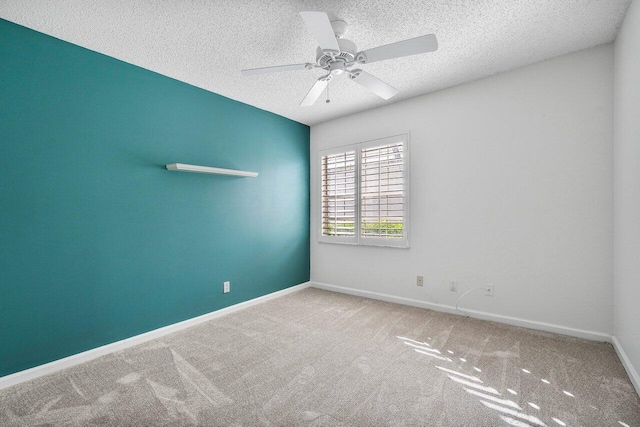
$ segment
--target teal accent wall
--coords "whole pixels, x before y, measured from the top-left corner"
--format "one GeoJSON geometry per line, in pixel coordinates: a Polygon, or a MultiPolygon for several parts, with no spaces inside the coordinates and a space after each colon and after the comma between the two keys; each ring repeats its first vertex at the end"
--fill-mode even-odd
{"type": "Polygon", "coordinates": [[[68,43],[0,19],[0,377],[308,281],[310,273],[309,238],[309,127],[273,114],[68,43]],[[163,165],[176,162],[260,172],[256,179],[166,171],[163,165]],[[222,294],[222,283],[231,280],[231,293],[222,294]]]}

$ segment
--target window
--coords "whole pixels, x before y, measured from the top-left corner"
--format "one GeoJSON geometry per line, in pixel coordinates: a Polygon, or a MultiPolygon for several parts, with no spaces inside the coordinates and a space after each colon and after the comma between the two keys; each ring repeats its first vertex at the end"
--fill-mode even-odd
{"type": "Polygon", "coordinates": [[[321,227],[319,239],[322,242],[401,247],[408,248],[408,165],[407,134],[361,143],[320,152],[321,168],[321,227]]]}

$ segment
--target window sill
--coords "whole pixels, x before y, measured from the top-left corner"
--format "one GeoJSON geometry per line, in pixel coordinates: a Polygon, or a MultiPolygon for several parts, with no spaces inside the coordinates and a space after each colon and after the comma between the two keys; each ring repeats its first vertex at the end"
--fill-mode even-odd
{"type": "Polygon", "coordinates": [[[322,244],[337,245],[357,246],[368,247],[392,248],[395,249],[410,249],[410,244],[402,244],[396,245],[388,244],[366,243],[348,242],[332,241],[322,240],[318,240],[318,243],[322,244]]]}

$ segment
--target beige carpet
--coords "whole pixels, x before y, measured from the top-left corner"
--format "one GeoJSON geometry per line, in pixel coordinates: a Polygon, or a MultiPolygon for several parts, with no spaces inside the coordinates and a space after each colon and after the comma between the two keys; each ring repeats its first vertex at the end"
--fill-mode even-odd
{"type": "Polygon", "coordinates": [[[307,289],[94,361],[0,392],[0,426],[52,425],[114,425],[157,426],[213,425],[339,426],[343,425],[480,426],[506,425],[525,426],[640,426],[640,401],[611,345],[556,335],[314,289],[307,289]]]}

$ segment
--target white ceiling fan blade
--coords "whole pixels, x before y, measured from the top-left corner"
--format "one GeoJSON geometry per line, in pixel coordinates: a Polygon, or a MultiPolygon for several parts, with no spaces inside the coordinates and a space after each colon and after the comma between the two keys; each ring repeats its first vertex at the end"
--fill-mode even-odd
{"type": "Polygon", "coordinates": [[[259,75],[264,74],[280,72],[288,71],[303,70],[309,69],[310,64],[307,63],[303,64],[297,64],[277,66],[258,68],[242,70],[241,73],[245,76],[259,75]]]}
{"type": "Polygon", "coordinates": [[[398,42],[366,50],[360,53],[364,54],[363,63],[370,63],[390,59],[418,54],[430,52],[437,50],[438,46],[436,35],[430,34],[403,41],[398,42]]]}
{"type": "Polygon", "coordinates": [[[322,78],[316,81],[316,82],[310,90],[300,104],[300,106],[309,106],[313,105],[324,90],[328,84],[328,80],[321,80],[322,78]]]}
{"type": "Polygon", "coordinates": [[[385,100],[394,96],[400,91],[374,76],[364,71],[354,70],[354,73],[349,76],[355,82],[368,89],[385,100]]]}
{"type": "Polygon", "coordinates": [[[333,50],[339,52],[340,49],[332,27],[326,12],[300,12],[301,16],[321,48],[324,50],[333,50]]]}

